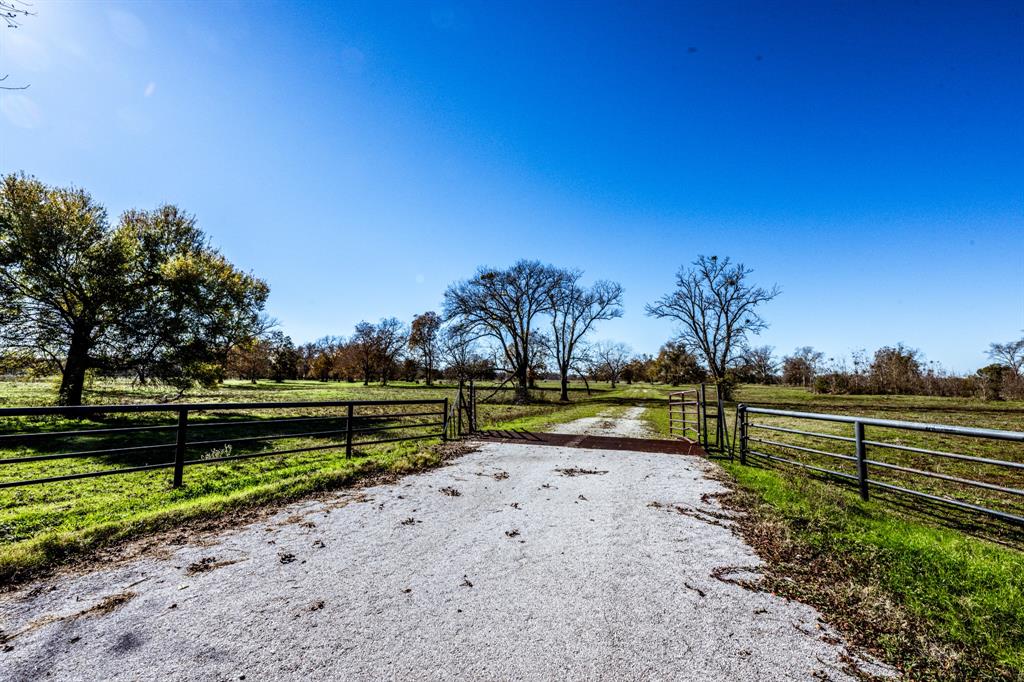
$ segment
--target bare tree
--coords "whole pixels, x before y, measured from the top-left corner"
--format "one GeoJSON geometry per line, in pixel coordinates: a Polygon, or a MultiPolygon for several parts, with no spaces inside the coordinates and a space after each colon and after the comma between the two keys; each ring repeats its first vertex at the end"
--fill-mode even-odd
{"type": "Polygon", "coordinates": [[[439,338],[439,354],[448,371],[456,380],[462,381],[475,377],[475,369],[485,362],[474,339],[464,331],[458,328],[450,326],[442,329],[439,338]]]}
{"type": "Polygon", "coordinates": [[[779,370],[780,364],[774,357],[774,347],[767,345],[745,349],[742,354],[742,361],[755,381],[763,384],[767,384],[772,382],[779,370]]]}
{"type": "Polygon", "coordinates": [[[601,341],[591,346],[591,362],[593,363],[596,375],[606,377],[610,382],[614,390],[624,369],[631,359],[631,349],[623,343],[607,341],[601,341]]]}
{"type": "Polygon", "coordinates": [[[386,386],[397,365],[402,353],[408,342],[408,333],[402,322],[395,317],[383,319],[377,326],[375,338],[376,346],[376,354],[381,384],[386,386]]]}
{"type": "MultiPolygon", "coordinates": [[[[0,0],[0,19],[4,20],[7,28],[15,29],[19,27],[23,18],[35,15],[28,10],[29,4],[20,0],[0,0]]],[[[28,85],[18,86],[10,86],[1,84],[8,79],[9,74],[0,75],[0,90],[23,90],[28,88],[28,85]]]]}
{"type": "Polygon", "coordinates": [[[472,279],[450,285],[445,293],[444,314],[456,329],[473,339],[487,338],[497,345],[505,368],[514,376],[517,384],[517,401],[524,402],[528,400],[529,372],[535,321],[538,316],[550,313],[552,308],[551,293],[558,285],[562,276],[561,271],[537,261],[520,260],[504,271],[481,267],[472,279]]]}
{"type": "Polygon", "coordinates": [[[1005,343],[992,343],[987,353],[990,358],[996,363],[1006,366],[1012,373],[1014,377],[1020,377],[1024,368],[1024,337],[1022,339],[1005,343]]]}
{"type": "Polygon", "coordinates": [[[798,385],[806,387],[810,387],[816,375],[821,369],[824,358],[824,353],[817,351],[811,346],[805,346],[796,349],[793,354],[783,359],[782,376],[783,383],[790,385],[798,385]]]}
{"type": "Polygon", "coordinates": [[[777,285],[767,289],[746,283],[748,277],[753,271],[741,264],[732,264],[729,258],[708,257],[700,255],[690,269],[682,267],[676,277],[677,290],[646,306],[647,314],[655,317],[674,319],[681,324],[680,338],[688,346],[698,350],[704,357],[709,369],[716,380],[724,379],[728,368],[738,357],[749,336],[756,335],[768,325],[755,311],[759,306],[770,301],[781,292],[777,285]]]}
{"type": "Polygon", "coordinates": [[[426,379],[426,384],[430,387],[439,351],[439,334],[442,321],[439,315],[431,310],[415,317],[412,323],[408,341],[410,349],[419,353],[421,357],[426,379]]]}
{"type": "Polygon", "coordinates": [[[568,401],[568,377],[581,341],[593,328],[596,322],[620,317],[623,290],[620,284],[607,281],[599,281],[589,288],[580,285],[583,272],[579,270],[563,271],[559,284],[551,290],[551,321],[550,354],[557,366],[560,378],[560,401],[568,401]]]}

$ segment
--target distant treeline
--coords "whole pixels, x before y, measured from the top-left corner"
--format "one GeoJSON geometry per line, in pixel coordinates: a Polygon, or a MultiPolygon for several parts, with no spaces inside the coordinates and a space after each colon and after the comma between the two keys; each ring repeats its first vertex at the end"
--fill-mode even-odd
{"type": "Polygon", "coordinates": [[[677,272],[673,289],[645,308],[648,315],[675,322],[679,336],[663,345],[656,356],[636,355],[622,342],[592,340],[599,324],[622,316],[623,286],[605,279],[585,284],[582,271],[524,259],[504,268],[478,267],[473,275],[446,287],[441,312],[427,311],[406,323],[394,317],[356,324],[350,337],[330,336],[297,346],[263,311],[270,291],[266,282],[235,267],[211,245],[193,217],[174,205],[125,212],[112,225],[104,208],[82,189],[50,186],[21,173],[0,177],[0,374],[61,374],[58,403],[80,405],[88,375],[130,377],[141,383],[159,382],[183,391],[197,384],[213,387],[226,378],[373,382],[493,379],[514,387],[517,401],[530,400],[529,390],[540,377],[559,380],[561,400],[568,400],[569,380],[679,384],[714,382],[726,397],[737,383],[783,383],[829,393],[906,393],[999,399],[1024,397],[1024,339],[989,347],[992,363],[967,376],[952,375],[925,361],[920,352],[899,344],[838,362],[807,346],[779,360],[770,346],[754,347],[751,340],[768,326],[757,311],[780,294],[779,286],[761,287],[751,282],[752,269],[723,257],[701,255],[677,272]]]}
{"type": "Polygon", "coordinates": [[[864,351],[856,351],[848,358],[826,358],[824,354],[808,346],[796,349],[792,354],[776,360],[771,347],[765,346],[744,353],[733,370],[732,379],[737,382],[774,383],[805,387],[819,393],[836,394],[901,394],[958,397],[981,397],[989,400],[1024,399],[1024,339],[1005,343],[992,343],[987,353],[992,361],[972,374],[958,374],[947,371],[934,363],[926,361],[921,351],[899,344],[880,348],[870,355],[864,351]]]}

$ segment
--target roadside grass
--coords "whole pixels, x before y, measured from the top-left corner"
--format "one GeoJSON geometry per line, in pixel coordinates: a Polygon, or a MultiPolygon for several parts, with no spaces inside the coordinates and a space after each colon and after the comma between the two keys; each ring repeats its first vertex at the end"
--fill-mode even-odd
{"type": "MultiPolygon", "coordinates": [[[[760,467],[722,461],[737,486],[732,502],[752,511],[740,530],[766,561],[769,589],[813,604],[853,638],[919,679],[1024,679],[1024,568],[1020,538],[999,525],[991,541],[955,530],[957,522],[979,530],[972,520],[932,517],[920,507],[889,497],[862,503],[851,488],[783,470],[782,465],[760,467]]],[[[439,442],[423,440],[365,447],[348,461],[341,449],[186,467],[184,488],[172,490],[168,470],[0,490],[0,583],[10,583],[113,543],[254,507],[353,484],[372,475],[413,471],[438,465],[444,458],[439,442]]],[[[737,401],[782,408],[1018,429],[1024,424],[1024,404],[906,396],[819,396],[800,389],[743,386],[737,392],[737,401]]],[[[512,404],[511,392],[480,385],[479,426],[483,429],[543,430],[553,424],[642,405],[653,432],[667,436],[666,394],[675,387],[639,385],[573,390],[571,404],[558,403],[555,384],[541,382],[530,405],[512,404]]],[[[217,390],[192,392],[179,399],[186,402],[299,401],[454,397],[454,387],[397,383],[387,387],[309,382],[229,382],[217,390]]],[[[169,398],[157,388],[96,380],[86,395],[92,404],[152,402],[169,398]]],[[[50,404],[54,392],[51,382],[0,382],[0,406],[50,404]]],[[[21,424],[25,429],[58,430],[69,425],[58,418],[21,424]]],[[[126,417],[113,426],[155,423],[153,416],[126,417]]],[[[87,467],[124,466],[124,461],[90,458],[87,467]]],[[[735,403],[728,403],[726,416],[731,437],[735,403]]],[[[24,477],[0,469],[0,480],[24,477]]],[[[302,443],[297,439],[277,441],[281,448],[302,443]]],[[[44,464],[72,467],[69,459],[44,464]]],[[[0,460],[19,451],[0,449],[0,460]]],[[[935,446],[931,436],[913,443],[935,446]]],[[[1005,449],[988,452],[1005,458],[1005,449]]]]}
{"type": "MultiPolygon", "coordinates": [[[[100,547],[195,520],[216,517],[230,510],[292,499],[310,493],[350,485],[370,475],[425,469],[443,461],[439,438],[357,447],[353,459],[345,459],[343,436],[258,441],[236,447],[230,454],[244,454],[270,448],[282,450],[336,443],[337,448],[220,463],[196,464],[185,467],[183,488],[172,489],[169,469],[0,489],[0,583],[11,584],[100,547]]],[[[106,436],[65,438],[0,448],[0,482],[62,475],[164,462],[169,457],[167,449],[132,453],[3,465],[3,458],[138,445],[159,445],[173,440],[173,431],[106,436]]],[[[384,387],[351,383],[303,381],[281,383],[232,381],[215,390],[196,390],[182,397],[179,402],[256,402],[454,398],[454,386],[399,383],[384,387]]],[[[542,383],[533,393],[535,401],[525,405],[511,404],[512,391],[501,391],[479,406],[479,424],[485,428],[541,429],[547,425],[617,408],[619,397],[605,386],[591,392],[573,391],[573,404],[558,403],[556,385],[542,383]]],[[[174,420],[162,415],[130,414],[75,420],[51,417],[2,419],[3,432],[170,425],[174,420]]],[[[281,433],[250,424],[232,427],[230,419],[248,421],[281,416],[330,416],[330,411],[298,409],[269,414],[265,411],[197,414],[189,422],[227,421],[226,426],[204,429],[204,440],[281,433]]],[[[129,382],[95,381],[87,393],[88,404],[126,404],[154,402],[164,397],[159,388],[134,386],[129,382]]],[[[0,405],[52,405],[53,381],[0,382],[0,405]]],[[[226,453],[190,451],[190,461],[226,453]]],[[[482,387],[481,398],[493,393],[492,387],[482,387]]]]}
{"type": "Polygon", "coordinates": [[[885,501],[862,502],[852,492],[801,475],[726,462],[724,466],[739,487],[734,503],[753,512],[741,525],[742,533],[768,564],[765,589],[814,605],[858,644],[876,652],[914,679],[1024,679],[1024,552],[904,516],[885,501]]]}
{"type": "Polygon", "coordinates": [[[0,490],[0,583],[13,584],[91,550],[156,531],[170,529],[195,519],[216,517],[231,510],[290,500],[316,492],[345,487],[371,475],[410,472],[435,466],[443,460],[437,447],[409,441],[377,446],[347,460],[343,451],[330,451],[318,457],[286,456],[264,460],[242,460],[236,463],[186,467],[184,487],[172,490],[166,470],[18,488],[0,490]]]}
{"type": "MultiPolygon", "coordinates": [[[[728,504],[750,512],[740,524],[740,532],[767,563],[765,589],[815,606],[854,641],[896,665],[911,679],[1024,679],[1024,539],[1019,530],[895,496],[874,494],[870,502],[861,501],[854,487],[778,464],[741,465],[738,460],[718,460],[736,485],[728,504]]],[[[1015,421],[1020,405],[991,406],[981,401],[952,401],[957,411],[951,412],[934,398],[861,396],[845,402],[780,387],[776,395],[762,387],[743,387],[738,398],[747,401],[754,393],[762,402],[805,411],[864,414],[886,412],[889,418],[935,421],[935,413],[955,418],[942,420],[985,427],[992,411],[1003,413],[1002,428],[1021,428],[1015,421]]],[[[667,435],[668,421],[666,409],[648,409],[645,416],[652,429],[667,435]]],[[[929,438],[916,441],[935,446],[929,438]]]]}

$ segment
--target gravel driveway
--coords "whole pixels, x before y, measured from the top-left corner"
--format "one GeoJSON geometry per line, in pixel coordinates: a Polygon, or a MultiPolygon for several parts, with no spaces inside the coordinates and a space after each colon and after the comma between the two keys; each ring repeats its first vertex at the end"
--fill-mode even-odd
{"type": "Polygon", "coordinates": [[[728,580],[750,576],[760,561],[731,531],[713,495],[724,489],[705,475],[715,466],[695,457],[491,443],[445,467],[388,484],[339,494],[335,499],[290,505],[270,518],[123,565],[32,585],[0,598],[0,625],[7,640],[0,658],[0,678],[7,680],[53,679],[308,680],[404,678],[765,680],[850,679],[840,660],[847,652],[840,639],[805,605],[743,588],[728,580]]]}
{"type": "Polygon", "coordinates": [[[642,418],[645,408],[641,406],[635,406],[626,409],[621,416],[617,417],[609,414],[601,414],[595,417],[589,417],[555,425],[547,431],[552,433],[640,438],[648,437],[651,433],[642,418]]]}

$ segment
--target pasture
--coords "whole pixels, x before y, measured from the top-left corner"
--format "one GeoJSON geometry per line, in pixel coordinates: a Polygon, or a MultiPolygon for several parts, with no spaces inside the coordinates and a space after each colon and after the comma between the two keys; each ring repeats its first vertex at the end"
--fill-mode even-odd
{"type": "MultiPolygon", "coordinates": [[[[889,494],[874,494],[868,503],[858,499],[856,488],[782,465],[753,461],[747,467],[725,457],[716,457],[736,490],[729,503],[750,513],[740,532],[767,562],[766,577],[771,590],[815,605],[854,639],[906,670],[918,670],[922,676],[1011,677],[1024,668],[1024,555],[1019,528],[889,494]]],[[[368,446],[346,460],[341,443],[337,449],[187,467],[183,487],[174,489],[165,470],[0,490],[0,571],[5,579],[20,579],[100,547],[160,530],[183,528],[232,517],[232,513],[297,499],[380,475],[399,474],[437,466],[446,456],[440,440],[419,440],[368,446]]],[[[828,396],[784,386],[741,386],[725,410],[732,439],[736,402],[790,410],[866,416],[1014,430],[1024,429],[1024,403],[911,396],[828,396]]],[[[514,405],[511,393],[480,386],[479,427],[542,431],[554,424],[597,415],[616,416],[637,405],[645,408],[644,417],[654,434],[667,435],[666,385],[592,385],[590,393],[575,385],[570,404],[558,404],[555,384],[540,383],[531,404],[514,405]]],[[[280,383],[231,381],[214,391],[196,390],[180,399],[189,402],[253,402],[424,399],[453,398],[456,387],[396,383],[385,387],[333,382],[291,381],[280,383]]],[[[1021,487],[1021,480],[961,461],[931,461],[912,453],[886,452],[887,461],[1021,487]]],[[[113,381],[95,381],[87,391],[87,402],[109,404],[151,402],[167,398],[160,390],[113,381]]],[[[5,382],[0,385],[1,406],[46,405],[53,394],[49,382],[5,382]]],[[[57,459],[32,465],[0,465],[0,482],[70,471],[83,463],[57,459]]],[[[914,484],[934,492],[964,495],[1015,510],[1016,499],[918,476],[914,484]]],[[[1017,445],[962,443],[958,452],[1024,462],[1017,445]]],[[[932,434],[901,434],[902,442],[922,448],[949,449],[948,438],[932,434]]],[[[66,429],[60,418],[31,423],[5,424],[3,428],[66,429]]],[[[126,466],[122,458],[94,458],[86,463],[90,468],[126,466]]],[[[121,425],[151,422],[153,417],[126,416],[121,425]]],[[[1,451],[2,459],[26,455],[25,447],[1,451]]],[[[839,433],[840,425],[820,426],[821,431],[839,433]]],[[[792,423],[780,417],[770,423],[785,427],[792,423]]],[[[278,441],[283,449],[303,442],[278,441]]],[[[807,443],[801,435],[786,442],[807,443]]]]}
{"type": "MultiPolygon", "coordinates": [[[[350,460],[345,457],[343,440],[333,449],[186,467],[183,487],[173,489],[167,469],[0,489],[0,575],[10,577],[32,568],[57,562],[68,556],[116,540],[174,526],[185,519],[216,516],[234,508],[257,505],[345,485],[367,476],[419,469],[439,462],[438,439],[360,446],[350,460]]],[[[228,381],[218,390],[194,390],[181,400],[208,403],[249,402],[304,402],[358,400],[434,400],[454,397],[455,387],[395,383],[386,387],[335,382],[293,381],[284,383],[228,381]]],[[[557,392],[547,385],[536,392],[539,401],[529,405],[510,404],[511,393],[504,391],[479,407],[480,425],[537,429],[547,422],[587,416],[607,405],[607,391],[596,391],[593,399],[565,407],[544,399],[557,400],[557,392]]],[[[0,483],[149,464],[169,457],[162,451],[0,465],[0,483]]],[[[54,417],[0,419],[2,431],[58,431],[73,428],[169,427],[174,415],[131,414],[82,422],[54,417]]],[[[95,381],[86,393],[89,404],[130,404],[158,402],[168,397],[159,387],[136,387],[125,381],[95,381]]],[[[49,381],[0,383],[0,407],[48,405],[54,390],[49,381]]],[[[168,442],[169,434],[144,432],[105,440],[103,447],[155,445],[168,442]]],[[[0,459],[50,454],[69,442],[41,446],[19,443],[0,450],[0,459]]],[[[306,437],[274,441],[274,448],[293,450],[321,442],[306,437]]],[[[289,415],[255,410],[232,416],[249,421],[289,415]]],[[[220,436],[253,433],[251,423],[220,436]]],[[[224,453],[213,449],[195,454],[198,459],[224,453]]],[[[99,447],[92,443],[78,447],[83,450],[99,447]]],[[[247,450],[236,448],[232,454],[246,454],[247,450]]]]}

